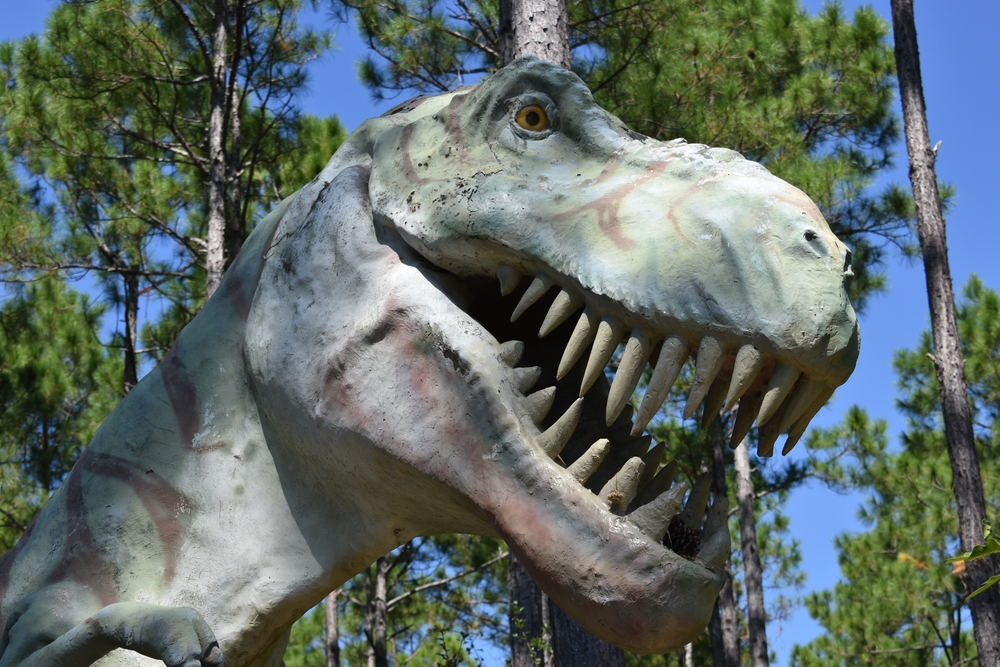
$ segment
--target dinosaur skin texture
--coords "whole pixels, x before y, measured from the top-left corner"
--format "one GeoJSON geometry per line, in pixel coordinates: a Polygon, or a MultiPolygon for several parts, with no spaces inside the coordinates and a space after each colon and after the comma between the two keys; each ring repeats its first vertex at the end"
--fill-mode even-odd
{"type": "Polygon", "coordinates": [[[415,536],[459,532],[502,537],[545,592],[589,631],[630,651],[661,652],[684,645],[704,629],[720,587],[729,545],[724,498],[709,503],[706,483],[670,487],[671,467],[654,477],[663,450],[641,434],[688,357],[696,360],[688,414],[703,404],[706,419],[740,401],[734,445],[757,416],[761,454],[769,455],[779,433],[789,431],[786,450],[801,436],[809,420],[854,368],[860,345],[857,323],[847,296],[850,256],[806,195],[731,151],[644,138],[598,107],[577,76],[541,61],[524,57],[473,88],[412,102],[358,127],[317,178],[260,222],[214,295],[164,358],[110,415],[65,482],[0,564],[0,667],[126,665],[277,667],[293,621],[373,560],[415,536]],[[648,360],[655,369],[637,412],[625,404],[648,360]],[[603,371],[619,343],[626,343],[612,383],[603,371]]]}

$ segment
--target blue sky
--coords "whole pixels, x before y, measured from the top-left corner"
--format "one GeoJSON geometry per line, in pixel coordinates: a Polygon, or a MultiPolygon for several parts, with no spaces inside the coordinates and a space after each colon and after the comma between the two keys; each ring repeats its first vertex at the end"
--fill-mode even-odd
{"type": "MultiPolygon", "coordinates": [[[[957,197],[947,220],[951,268],[956,291],[976,272],[989,288],[1000,289],[1000,217],[994,197],[1000,196],[1000,123],[996,122],[1000,101],[1000,51],[996,47],[996,27],[1000,25],[1000,4],[994,0],[916,0],[916,16],[931,142],[943,141],[937,165],[939,179],[957,186],[957,197]]],[[[872,300],[862,318],[862,353],[856,373],[814,423],[830,426],[840,420],[850,404],[865,407],[873,417],[887,419],[894,440],[905,424],[894,408],[896,392],[891,363],[894,350],[915,346],[921,331],[928,327],[928,313],[922,265],[899,258],[898,253],[889,255],[890,292],[872,300]]],[[[816,485],[795,491],[787,507],[793,533],[800,539],[807,576],[806,591],[831,587],[840,576],[832,541],[839,532],[861,529],[855,517],[861,497],[837,495],[816,485]]],[[[355,78],[355,62],[365,51],[352,26],[342,26],[337,33],[335,50],[311,67],[309,89],[302,101],[304,110],[315,115],[337,114],[349,129],[391,107],[396,102],[373,103],[370,94],[355,78]]],[[[0,40],[14,39],[42,29],[44,17],[54,5],[50,0],[0,0],[0,40]]],[[[789,621],[769,628],[769,644],[779,655],[776,665],[785,665],[792,644],[806,642],[821,631],[801,608],[789,621]]],[[[896,166],[883,180],[908,185],[905,146],[898,145],[896,166]]],[[[888,21],[890,0],[881,0],[873,6],[888,21]]],[[[822,0],[803,0],[810,13],[818,12],[822,0]]],[[[842,4],[848,12],[866,3],[846,0],[842,4]]],[[[325,10],[314,15],[314,19],[325,21],[325,10]]]]}

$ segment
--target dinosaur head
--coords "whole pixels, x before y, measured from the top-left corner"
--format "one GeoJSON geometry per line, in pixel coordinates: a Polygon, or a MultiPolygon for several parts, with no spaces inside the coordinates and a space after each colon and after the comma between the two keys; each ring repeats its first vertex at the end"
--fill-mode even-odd
{"type": "MultiPolygon", "coordinates": [[[[309,287],[308,308],[316,308],[336,285],[355,284],[354,311],[339,307],[313,336],[329,348],[310,370],[287,371],[318,378],[303,399],[317,402],[312,418],[357,432],[454,494],[462,512],[428,505],[417,509],[427,517],[468,512],[450,528],[501,535],[546,593],[590,631],[631,651],[660,652],[689,643],[705,626],[722,582],[729,541],[724,498],[708,505],[707,478],[691,488],[670,485],[670,466],[655,474],[663,451],[642,434],[689,358],[695,361],[686,417],[703,405],[703,420],[738,406],[732,444],[738,444],[757,420],[761,454],[769,455],[779,433],[788,432],[786,451],[800,438],[809,421],[854,368],[859,349],[859,329],[847,295],[851,256],[806,195],[733,151],[677,142],[661,143],[636,134],[598,106],[577,76],[534,58],[522,58],[470,89],[412,103],[360,127],[319,179],[365,192],[362,203],[317,191],[295,203],[308,216],[345,216],[353,205],[365,222],[340,227],[355,235],[337,250],[311,230],[268,279],[300,284],[321,267],[368,263],[367,275],[337,267],[328,287],[309,287]],[[636,411],[628,403],[648,363],[652,370],[636,411]],[[345,406],[367,392],[379,398],[363,408],[345,406]],[[609,383],[608,361],[618,365],[609,383]]],[[[304,306],[258,297],[254,310],[288,313],[289,330],[305,337],[304,306]]],[[[257,346],[262,357],[281,348],[269,332],[257,346]]]]}

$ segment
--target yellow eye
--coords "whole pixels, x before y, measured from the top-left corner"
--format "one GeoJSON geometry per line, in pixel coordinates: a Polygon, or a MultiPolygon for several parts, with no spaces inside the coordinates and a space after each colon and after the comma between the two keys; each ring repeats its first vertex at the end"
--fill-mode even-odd
{"type": "Polygon", "coordinates": [[[540,105],[533,104],[521,108],[517,113],[515,119],[516,123],[522,128],[534,132],[541,132],[549,129],[550,123],[547,115],[544,109],[540,105]]]}

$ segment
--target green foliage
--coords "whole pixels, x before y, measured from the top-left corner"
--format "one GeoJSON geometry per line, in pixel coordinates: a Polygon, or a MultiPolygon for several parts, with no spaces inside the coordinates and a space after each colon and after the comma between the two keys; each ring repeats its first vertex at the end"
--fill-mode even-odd
{"type": "Polygon", "coordinates": [[[0,552],[8,549],[49,494],[58,487],[83,448],[120,398],[117,387],[122,364],[99,343],[94,334],[103,310],[55,279],[47,278],[27,286],[0,306],[0,508],[0,552]]]}
{"type": "MultiPolygon", "coordinates": [[[[836,540],[843,579],[833,590],[812,595],[807,603],[810,614],[824,626],[826,633],[804,647],[794,648],[794,665],[951,665],[975,654],[970,631],[961,627],[968,593],[961,564],[949,565],[949,557],[958,550],[958,517],[951,485],[951,469],[942,430],[938,395],[929,334],[924,336],[918,349],[898,352],[895,361],[901,392],[899,404],[910,419],[898,450],[889,448],[884,421],[872,422],[864,411],[854,407],[839,426],[812,434],[809,444],[820,474],[836,487],[863,491],[868,497],[859,514],[868,531],[857,535],[841,535],[836,540]]],[[[967,363],[966,370],[975,417],[985,497],[995,503],[1000,494],[1000,461],[987,450],[996,434],[1000,371],[995,362],[1000,345],[1000,330],[996,319],[1000,298],[974,277],[967,285],[958,312],[967,363]]]]}
{"type": "MultiPolygon", "coordinates": [[[[196,313],[204,298],[209,175],[217,168],[210,153],[213,132],[221,133],[225,185],[225,233],[230,260],[257,219],[270,209],[278,192],[279,168],[296,150],[300,121],[293,97],[305,82],[304,64],[328,48],[330,36],[300,27],[295,20],[302,0],[226,1],[225,91],[211,87],[217,65],[212,37],[213,13],[201,2],[160,3],[143,0],[101,0],[97,2],[61,2],[49,16],[43,34],[0,46],[0,113],[3,148],[29,175],[49,205],[43,224],[2,229],[2,237],[23,241],[4,246],[0,267],[8,279],[29,279],[43,271],[75,276],[94,273],[111,303],[124,305],[129,315],[138,319],[140,293],[158,304],[150,312],[166,311],[163,321],[146,318],[144,336],[147,352],[154,361],[167,351],[180,328],[196,313]],[[221,97],[225,104],[222,124],[213,120],[212,100],[221,97]]],[[[123,332],[126,356],[137,354],[134,331],[123,332]]]]}
{"type": "MultiPolygon", "coordinates": [[[[506,642],[506,580],[507,562],[498,540],[458,535],[414,539],[387,556],[386,589],[387,656],[391,665],[405,664],[423,667],[465,666],[475,667],[480,664],[474,646],[479,641],[502,647],[506,642]]],[[[342,660],[348,665],[365,664],[370,649],[378,567],[376,562],[344,585],[338,598],[338,622],[342,660]]],[[[323,644],[326,611],[321,604],[295,624],[284,659],[287,667],[308,667],[325,664],[323,644]]]]}

